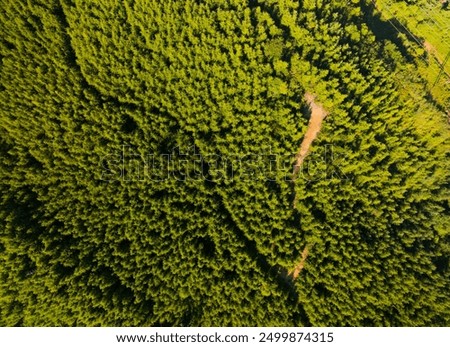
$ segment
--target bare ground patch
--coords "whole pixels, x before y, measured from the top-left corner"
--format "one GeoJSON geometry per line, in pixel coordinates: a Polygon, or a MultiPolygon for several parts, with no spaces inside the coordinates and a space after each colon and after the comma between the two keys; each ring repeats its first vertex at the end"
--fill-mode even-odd
{"type": "Polygon", "coordinates": [[[315,97],[313,94],[306,92],[304,97],[308,104],[311,110],[311,114],[309,122],[307,131],[302,142],[298,152],[296,156],[296,161],[293,174],[294,179],[300,168],[305,158],[309,152],[310,147],[312,143],[317,136],[320,131],[322,125],[322,121],[327,117],[328,113],[321,104],[315,102],[315,97]]]}
{"type": "MultiPolygon", "coordinates": [[[[309,152],[311,145],[318,135],[320,131],[323,121],[328,115],[328,111],[319,103],[315,101],[316,96],[308,92],[306,92],[304,96],[311,110],[311,114],[307,130],[298,152],[296,156],[296,160],[293,173],[293,180],[295,180],[304,160],[309,152]]],[[[306,245],[302,252],[301,257],[295,268],[288,273],[295,281],[297,279],[304,267],[311,247],[311,245],[306,245]]],[[[297,197],[294,198],[294,209],[296,205],[297,197]]]]}

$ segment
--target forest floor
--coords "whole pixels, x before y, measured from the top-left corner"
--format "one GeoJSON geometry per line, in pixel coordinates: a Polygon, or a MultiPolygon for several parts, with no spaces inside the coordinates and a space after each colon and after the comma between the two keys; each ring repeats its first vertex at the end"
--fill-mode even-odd
{"type": "Polygon", "coordinates": [[[306,245],[301,255],[301,259],[296,266],[290,273],[291,277],[292,275],[293,280],[296,280],[300,274],[300,273],[304,267],[307,257],[309,253],[309,245],[306,245]]]}
{"type": "MultiPolygon", "coordinates": [[[[311,114],[307,130],[296,157],[296,161],[293,174],[294,180],[306,156],[308,155],[311,144],[315,140],[319,133],[322,125],[323,120],[327,117],[328,113],[320,103],[315,102],[315,96],[307,91],[304,96],[311,110],[311,114]]],[[[295,280],[297,279],[305,265],[306,259],[309,253],[310,246],[306,245],[301,255],[301,258],[293,270],[288,273],[295,280]]],[[[294,207],[295,208],[297,198],[295,198],[294,207]]]]}
{"type": "Polygon", "coordinates": [[[434,47],[429,41],[425,40],[423,43],[423,45],[428,54],[434,54],[436,53],[436,49],[434,47]]]}
{"type": "Polygon", "coordinates": [[[300,169],[303,162],[309,151],[310,146],[320,131],[322,125],[322,121],[327,117],[328,113],[321,104],[315,102],[315,95],[306,92],[304,96],[311,110],[311,114],[309,122],[307,131],[302,142],[299,150],[296,156],[296,161],[293,174],[294,178],[300,169]]]}
{"type": "MultiPolygon", "coordinates": [[[[437,60],[438,64],[442,66],[445,62],[439,54],[437,50],[429,41],[426,40],[423,42],[423,46],[426,51],[429,55],[434,57],[437,60]]],[[[443,68],[443,72],[449,76],[450,76],[450,75],[445,69],[444,71],[445,65],[443,68]]]]}

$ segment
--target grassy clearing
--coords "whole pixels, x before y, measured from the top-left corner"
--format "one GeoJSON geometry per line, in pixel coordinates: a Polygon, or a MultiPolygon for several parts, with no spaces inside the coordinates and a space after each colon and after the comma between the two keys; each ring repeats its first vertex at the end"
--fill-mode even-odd
{"type": "Polygon", "coordinates": [[[405,1],[383,0],[376,0],[378,7],[382,9],[384,16],[388,19],[396,18],[413,34],[430,43],[436,50],[436,54],[442,61],[450,51],[450,10],[442,10],[439,0],[419,0],[414,3],[410,4],[405,1]]]}
{"type": "MultiPolygon", "coordinates": [[[[409,48],[417,58],[417,71],[426,81],[426,88],[436,101],[448,111],[450,106],[450,10],[442,10],[440,1],[434,0],[398,1],[390,0],[374,0],[375,4],[382,14],[382,18],[390,23],[395,29],[399,31],[399,36],[409,42],[409,48]]],[[[404,85],[411,90],[409,81],[405,81],[404,85]]]]}

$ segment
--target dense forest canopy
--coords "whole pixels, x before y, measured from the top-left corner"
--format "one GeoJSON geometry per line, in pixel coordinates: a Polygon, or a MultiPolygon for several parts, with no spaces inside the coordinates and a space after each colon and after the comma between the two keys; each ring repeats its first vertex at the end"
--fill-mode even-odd
{"type": "Polygon", "coordinates": [[[0,0],[0,91],[1,143],[0,324],[10,326],[328,326],[444,326],[450,324],[449,149],[446,98],[433,99],[416,65],[417,54],[401,36],[379,31],[382,20],[371,1],[347,0],[246,0],[161,0],[0,0]],[[328,114],[299,171],[293,180],[294,159],[308,127],[311,104],[303,97],[309,92],[328,114]],[[298,276],[291,275],[301,261],[302,269],[298,276]]]}

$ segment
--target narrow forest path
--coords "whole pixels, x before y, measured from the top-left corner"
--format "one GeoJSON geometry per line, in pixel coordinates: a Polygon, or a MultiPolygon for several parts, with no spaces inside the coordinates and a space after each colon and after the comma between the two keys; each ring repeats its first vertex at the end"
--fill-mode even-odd
{"type": "Polygon", "coordinates": [[[436,54],[437,52],[433,45],[429,42],[425,40],[423,43],[423,46],[427,53],[430,54],[436,54]]]}
{"type": "MultiPolygon", "coordinates": [[[[293,180],[295,180],[304,160],[309,152],[311,145],[318,135],[321,129],[323,120],[329,115],[324,106],[314,100],[317,97],[307,91],[304,96],[311,110],[311,114],[307,130],[298,152],[296,156],[296,160],[293,173],[293,180]]],[[[302,252],[300,261],[297,264],[294,269],[289,272],[289,275],[295,280],[297,279],[303,269],[310,250],[311,246],[307,244],[302,252]]],[[[297,197],[294,198],[294,209],[296,205],[297,197]]]]}
{"type": "Polygon", "coordinates": [[[304,267],[307,257],[309,253],[309,245],[306,245],[301,255],[301,259],[300,260],[294,269],[289,273],[295,281],[297,279],[300,273],[304,267]]]}
{"type": "Polygon", "coordinates": [[[447,57],[443,59],[437,50],[429,41],[426,40],[423,42],[423,46],[428,55],[434,58],[443,71],[447,76],[448,77],[450,77],[450,75],[448,71],[448,69],[445,69],[447,57]]]}
{"type": "Polygon", "coordinates": [[[310,147],[312,143],[317,136],[320,131],[322,125],[322,121],[327,117],[328,113],[321,104],[315,102],[315,96],[307,91],[304,96],[311,110],[311,114],[309,122],[307,131],[302,142],[299,150],[296,156],[296,161],[293,174],[294,179],[301,167],[305,158],[309,152],[310,147]]]}

